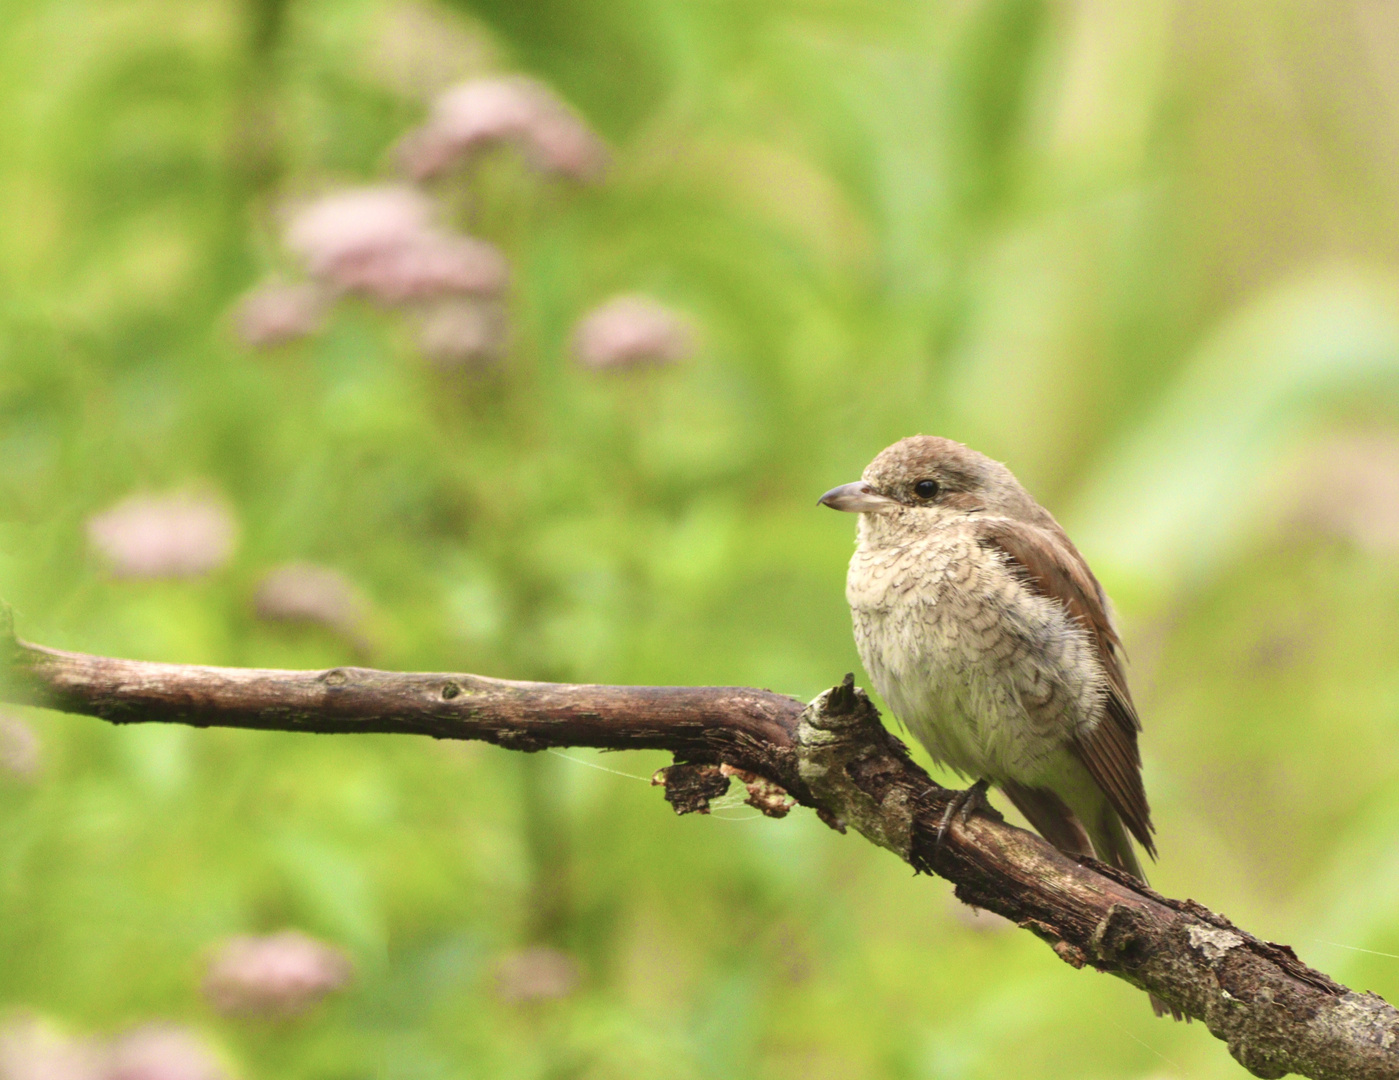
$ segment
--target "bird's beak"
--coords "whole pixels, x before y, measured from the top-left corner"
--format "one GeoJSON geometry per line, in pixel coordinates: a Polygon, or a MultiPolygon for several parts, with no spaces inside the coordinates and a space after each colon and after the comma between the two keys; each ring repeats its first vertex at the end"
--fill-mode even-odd
{"type": "Polygon", "coordinates": [[[895,500],[875,493],[866,482],[858,481],[839,486],[825,493],[818,501],[818,505],[824,505],[833,509],[846,512],[877,512],[893,508],[899,505],[895,500]]]}

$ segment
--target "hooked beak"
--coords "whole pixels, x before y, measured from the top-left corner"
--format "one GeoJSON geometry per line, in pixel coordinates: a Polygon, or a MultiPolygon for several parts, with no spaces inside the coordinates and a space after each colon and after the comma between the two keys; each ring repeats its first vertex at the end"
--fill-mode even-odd
{"type": "Polygon", "coordinates": [[[825,493],[818,501],[818,505],[823,505],[843,512],[877,512],[895,507],[900,505],[894,500],[876,493],[863,480],[839,486],[825,493]]]}

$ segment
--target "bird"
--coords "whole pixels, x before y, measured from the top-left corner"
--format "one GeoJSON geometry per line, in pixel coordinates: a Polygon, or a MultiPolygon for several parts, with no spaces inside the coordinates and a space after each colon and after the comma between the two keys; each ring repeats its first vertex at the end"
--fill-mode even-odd
{"type": "Polygon", "coordinates": [[[820,505],[859,514],[857,544],[845,585],[859,655],[875,687],[897,717],[939,763],[976,782],[950,806],[939,831],[940,841],[954,810],[965,815],[982,805],[988,785],[995,785],[1047,841],[1070,856],[1092,856],[1146,883],[1132,838],[1155,859],[1154,829],[1142,778],[1138,736],[1142,726],[1125,678],[1123,650],[1108,598],[1086,562],[1054,517],[1031,496],[1004,464],[948,438],[917,434],[880,451],[856,482],[836,487],[819,498],[820,505]]]}

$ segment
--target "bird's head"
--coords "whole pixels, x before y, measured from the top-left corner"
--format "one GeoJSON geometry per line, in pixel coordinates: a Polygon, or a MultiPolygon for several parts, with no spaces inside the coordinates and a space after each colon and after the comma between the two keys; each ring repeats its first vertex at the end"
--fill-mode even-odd
{"type": "Polygon", "coordinates": [[[979,512],[1033,522],[1045,514],[1004,465],[955,441],[935,436],[916,435],[903,439],[882,451],[864,470],[861,480],[834,488],[821,497],[818,503],[839,510],[915,522],[979,512]]]}

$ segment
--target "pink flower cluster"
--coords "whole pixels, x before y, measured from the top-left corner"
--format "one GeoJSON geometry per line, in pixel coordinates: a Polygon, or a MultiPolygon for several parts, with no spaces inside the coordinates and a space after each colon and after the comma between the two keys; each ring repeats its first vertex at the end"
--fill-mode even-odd
{"type": "Polygon", "coordinates": [[[235,329],[242,340],[253,347],[270,347],[311,335],[319,331],[323,325],[329,301],[326,290],[314,283],[269,281],[253,288],[240,299],[233,312],[235,329]]]}
{"type": "Polygon", "coordinates": [[[596,308],[581,320],[574,332],[574,351],[579,362],[586,367],[599,370],[674,363],[688,358],[694,350],[693,331],[688,321],[672,309],[649,297],[628,294],[615,297],[596,308]]]}
{"type": "Polygon", "coordinates": [[[103,1080],[227,1080],[229,1072],[205,1041],[189,1029],[168,1024],[149,1024],[136,1029],[114,1040],[106,1047],[103,1080]]]}
{"type": "Polygon", "coordinates": [[[405,185],[384,185],[342,190],[325,196],[299,209],[286,228],[286,245],[301,258],[311,276],[331,286],[392,305],[447,294],[497,296],[505,287],[508,274],[506,262],[498,250],[485,241],[445,231],[434,225],[434,203],[418,189],[405,185]]]}
{"type": "Polygon", "coordinates": [[[224,1015],[286,1017],[302,1013],[328,995],[348,985],[353,976],[353,964],[342,951],[299,932],[290,930],[268,936],[238,936],[225,941],[210,965],[204,983],[205,998],[216,1011],[224,1015]]]}
{"type": "MultiPolygon", "coordinates": [[[[116,577],[154,579],[188,578],[208,574],[225,566],[233,555],[239,530],[229,505],[221,498],[207,493],[185,492],[134,495],[91,517],[86,525],[90,546],[116,577]]],[[[292,562],[270,569],[258,584],[252,601],[255,614],[267,621],[320,625],[343,637],[361,655],[371,652],[370,605],[363,592],[339,570],[304,562],[292,562]]],[[[16,717],[0,713],[0,769],[28,777],[37,769],[38,741],[26,723],[16,717]]]]}
{"type": "Polygon", "coordinates": [[[87,528],[90,544],[118,577],[155,578],[190,577],[205,574],[222,567],[232,555],[237,540],[237,526],[227,504],[214,496],[192,492],[180,492],[158,495],[134,495],[90,519],[87,528]]]}
{"type": "Polygon", "coordinates": [[[486,146],[503,143],[517,146],[538,169],[586,181],[598,177],[606,165],[606,151],[599,139],[580,117],[543,84],[523,77],[477,78],[448,89],[434,101],[427,123],[407,135],[399,147],[399,158],[409,175],[421,180],[439,175],[486,146]]]}
{"type": "Polygon", "coordinates": [[[331,568],[303,562],[293,562],[274,568],[263,577],[257,588],[253,602],[256,615],[267,621],[318,625],[337,633],[363,651],[367,651],[366,628],[370,606],[363,593],[343,573],[331,568]]]}
{"type": "MultiPolygon", "coordinates": [[[[446,229],[438,222],[437,203],[426,191],[406,182],[338,189],[302,204],[287,219],[282,240],[312,281],[292,284],[272,280],[247,292],[234,311],[234,324],[244,343],[265,348],[317,332],[330,302],[337,294],[355,294],[385,305],[412,307],[420,353],[440,367],[478,365],[495,360],[505,351],[510,335],[502,299],[509,277],[506,258],[491,243],[446,229]]],[[[582,181],[596,179],[605,170],[605,145],[577,113],[541,82],[520,76],[475,77],[450,88],[434,99],[427,120],[402,139],[397,152],[402,169],[415,181],[427,181],[473,159],[487,147],[513,146],[542,172],[582,181]]],[[[572,335],[575,358],[592,371],[662,365],[687,359],[696,348],[691,321],[651,297],[623,294],[584,316],[572,335]]]]}
{"type": "Polygon", "coordinates": [[[110,1040],[71,1037],[45,1021],[32,1016],[18,1016],[0,1026],[0,1080],[228,1080],[231,1073],[205,1040],[190,1029],[166,1024],[146,1024],[110,1040]]]}

